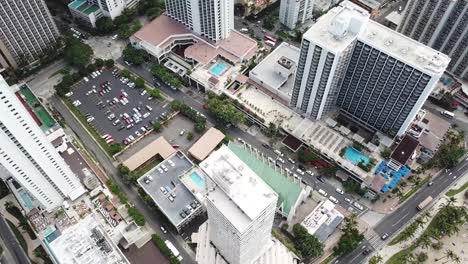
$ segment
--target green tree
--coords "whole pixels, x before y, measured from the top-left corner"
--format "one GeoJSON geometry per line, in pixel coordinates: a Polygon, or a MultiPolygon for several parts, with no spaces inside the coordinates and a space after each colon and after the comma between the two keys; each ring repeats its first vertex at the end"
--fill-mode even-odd
{"type": "Polygon", "coordinates": [[[128,210],[129,215],[134,219],[135,223],[139,226],[144,226],[146,222],[146,221],[143,215],[134,207],[129,207],[128,210]]]}
{"type": "Polygon", "coordinates": [[[126,176],[130,174],[130,171],[128,167],[122,164],[119,164],[118,167],[118,169],[120,176],[126,176]]]}
{"type": "Polygon", "coordinates": [[[194,136],[195,135],[191,132],[188,132],[186,137],[188,141],[189,139],[189,141],[193,140],[194,136]]]}
{"type": "Polygon", "coordinates": [[[109,146],[111,154],[113,155],[121,151],[123,147],[122,146],[122,145],[118,143],[114,143],[109,146]]]}
{"type": "Polygon", "coordinates": [[[115,67],[114,66],[115,63],[113,59],[108,59],[105,61],[105,65],[108,69],[109,68],[115,67]]]}
{"type": "Polygon", "coordinates": [[[372,256],[369,260],[369,264],[377,264],[382,263],[383,259],[380,255],[376,255],[372,256]]]}
{"type": "Polygon", "coordinates": [[[205,131],[206,127],[206,121],[202,122],[196,122],[194,128],[197,133],[201,133],[205,131]]]}
{"type": "Polygon", "coordinates": [[[144,56],[142,51],[137,49],[136,49],[130,45],[123,50],[123,56],[124,60],[136,66],[141,65],[144,61],[144,56]]]}
{"type": "Polygon", "coordinates": [[[386,147],[380,152],[381,157],[385,159],[388,159],[390,157],[391,153],[391,149],[390,149],[386,147]]]}
{"type": "Polygon", "coordinates": [[[156,121],[153,123],[153,128],[155,132],[160,132],[162,128],[162,126],[160,122],[156,121]]]}
{"type": "Polygon", "coordinates": [[[145,86],[145,80],[143,78],[139,77],[137,77],[134,81],[136,89],[137,88],[144,88],[145,86]]]}
{"type": "Polygon", "coordinates": [[[244,116],[241,112],[237,110],[233,104],[226,99],[222,99],[219,97],[213,97],[208,100],[208,109],[215,118],[219,124],[225,126],[229,124],[235,125],[243,122],[244,116]]]}
{"type": "Polygon", "coordinates": [[[94,64],[96,67],[101,68],[105,65],[105,61],[103,59],[97,58],[96,57],[94,64]]]}
{"type": "Polygon", "coordinates": [[[77,39],[73,37],[66,37],[66,46],[64,50],[64,59],[72,66],[79,68],[84,68],[90,62],[93,52],[90,46],[81,42],[77,39]]]}
{"type": "Polygon", "coordinates": [[[306,258],[315,257],[319,256],[323,254],[323,244],[318,240],[316,236],[309,234],[307,230],[303,226],[299,224],[295,224],[293,227],[293,232],[295,239],[295,248],[301,252],[302,256],[306,258]]]}
{"type": "Polygon", "coordinates": [[[151,97],[160,99],[161,97],[160,90],[156,88],[154,89],[150,89],[148,93],[151,97]]]}
{"type": "Polygon", "coordinates": [[[96,21],[96,29],[99,34],[109,34],[115,30],[116,28],[115,24],[114,23],[111,18],[105,16],[100,18],[96,21]]]}
{"type": "Polygon", "coordinates": [[[427,262],[428,256],[425,252],[421,252],[417,254],[416,257],[418,263],[424,263],[426,260],[427,262]]]}
{"type": "Polygon", "coordinates": [[[346,254],[350,252],[355,249],[364,238],[363,234],[359,233],[357,226],[356,216],[353,214],[346,218],[345,217],[345,222],[343,235],[340,238],[337,245],[333,249],[335,255],[341,255],[346,254]]]}
{"type": "Polygon", "coordinates": [[[266,29],[269,30],[273,30],[277,21],[277,17],[271,14],[264,18],[262,26],[266,29]]]}
{"type": "Polygon", "coordinates": [[[125,69],[124,69],[120,71],[121,76],[125,77],[126,78],[132,77],[131,76],[131,72],[129,70],[125,69]]]}

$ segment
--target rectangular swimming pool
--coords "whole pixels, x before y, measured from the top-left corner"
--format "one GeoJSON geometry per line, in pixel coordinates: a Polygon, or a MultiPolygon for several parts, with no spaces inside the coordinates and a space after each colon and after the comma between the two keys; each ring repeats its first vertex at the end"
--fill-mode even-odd
{"type": "Polygon", "coordinates": [[[344,155],[346,159],[350,160],[352,163],[356,165],[361,161],[366,165],[370,162],[370,159],[359,151],[354,148],[350,146],[346,148],[345,153],[344,155]]]}
{"type": "Polygon", "coordinates": [[[205,184],[203,178],[196,173],[197,172],[192,172],[190,176],[190,177],[195,184],[202,190],[206,189],[205,188],[205,184]]]}
{"type": "Polygon", "coordinates": [[[218,61],[211,69],[211,71],[214,75],[219,76],[227,69],[228,65],[223,61],[218,61]]]}

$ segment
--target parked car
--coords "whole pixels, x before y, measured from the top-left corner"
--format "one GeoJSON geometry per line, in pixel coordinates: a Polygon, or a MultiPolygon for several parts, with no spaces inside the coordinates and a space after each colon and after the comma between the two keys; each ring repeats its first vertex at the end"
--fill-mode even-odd
{"type": "Polygon", "coordinates": [[[336,192],[342,195],[344,194],[344,191],[339,188],[336,188],[336,192]]]}
{"type": "Polygon", "coordinates": [[[326,194],[328,193],[321,189],[318,190],[319,194],[320,194],[325,197],[327,197],[328,194],[326,194]]]}

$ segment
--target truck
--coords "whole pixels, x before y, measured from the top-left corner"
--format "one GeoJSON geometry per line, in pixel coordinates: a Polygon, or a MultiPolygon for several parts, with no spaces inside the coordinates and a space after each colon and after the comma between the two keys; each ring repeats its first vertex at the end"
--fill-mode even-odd
{"type": "Polygon", "coordinates": [[[180,255],[180,253],[173,244],[173,243],[168,240],[165,240],[165,243],[166,245],[170,250],[175,257],[180,261],[184,258],[180,255]]]}
{"type": "Polygon", "coordinates": [[[432,202],[433,198],[430,196],[429,196],[425,198],[417,207],[418,210],[422,210],[428,205],[432,202]]]}

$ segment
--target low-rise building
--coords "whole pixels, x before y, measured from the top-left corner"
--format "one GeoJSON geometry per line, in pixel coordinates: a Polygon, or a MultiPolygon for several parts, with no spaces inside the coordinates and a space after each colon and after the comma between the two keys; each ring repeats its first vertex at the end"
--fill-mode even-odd
{"type": "Polygon", "coordinates": [[[201,161],[205,159],[222,141],[226,137],[223,133],[216,128],[212,127],[195,143],[192,146],[188,151],[191,157],[195,158],[196,160],[201,161]]]}
{"type": "Polygon", "coordinates": [[[288,105],[291,95],[293,89],[295,73],[299,59],[300,49],[290,44],[283,42],[254,68],[249,73],[250,80],[257,86],[264,89],[266,92],[275,96],[279,99],[286,105],[288,105]]]}
{"type": "Polygon", "coordinates": [[[159,158],[166,159],[175,153],[176,151],[165,139],[165,138],[161,136],[150,143],[122,162],[123,165],[129,168],[130,172],[138,169],[149,163],[153,160],[159,158]]]}
{"type": "Polygon", "coordinates": [[[335,204],[328,199],[320,202],[314,209],[301,223],[302,227],[303,225],[311,235],[315,235],[320,242],[325,242],[329,236],[331,236],[335,230],[341,223],[345,217],[339,211],[335,209],[335,204]]]}
{"type": "Polygon", "coordinates": [[[395,148],[390,157],[390,160],[388,164],[389,167],[394,170],[397,171],[402,167],[406,165],[410,159],[414,159],[415,157],[415,152],[419,144],[418,140],[417,140],[411,136],[407,135],[405,135],[400,142],[396,148],[395,148]]]}
{"type": "Polygon", "coordinates": [[[73,17],[80,22],[87,26],[92,27],[96,27],[96,22],[99,18],[104,17],[108,17],[113,20],[118,16],[120,16],[125,8],[135,8],[139,1],[140,0],[75,0],[68,4],[68,7],[73,17]]]}

